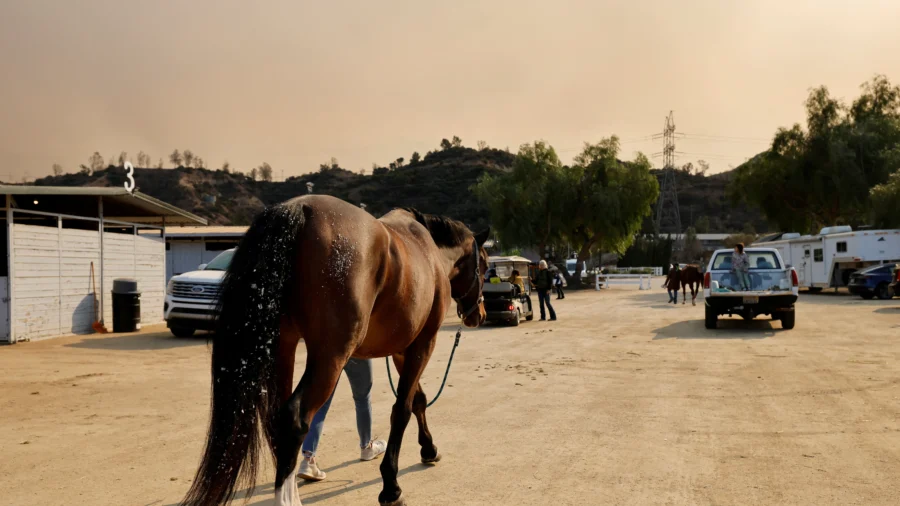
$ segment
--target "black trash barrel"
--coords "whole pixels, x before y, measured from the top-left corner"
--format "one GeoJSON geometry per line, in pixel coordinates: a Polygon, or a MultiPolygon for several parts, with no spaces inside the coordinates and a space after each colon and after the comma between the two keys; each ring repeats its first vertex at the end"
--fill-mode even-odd
{"type": "Polygon", "coordinates": [[[138,288],[137,280],[133,279],[122,278],[113,280],[112,298],[113,308],[113,332],[133,332],[140,329],[140,292],[138,288]]]}

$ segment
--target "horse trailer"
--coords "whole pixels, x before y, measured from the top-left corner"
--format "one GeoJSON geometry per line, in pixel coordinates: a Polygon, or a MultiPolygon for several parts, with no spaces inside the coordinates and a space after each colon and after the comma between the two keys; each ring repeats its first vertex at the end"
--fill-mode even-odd
{"type": "Polygon", "coordinates": [[[760,243],[758,245],[778,249],[786,264],[793,267],[797,270],[801,287],[816,291],[826,288],[835,288],[848,286],[851,275],[857,270],[874,265],[897,262],[900,258],[900,230],[854,230],[849,226],[824,227],[817,235],[784,234],[776,240],[760,243]]]}

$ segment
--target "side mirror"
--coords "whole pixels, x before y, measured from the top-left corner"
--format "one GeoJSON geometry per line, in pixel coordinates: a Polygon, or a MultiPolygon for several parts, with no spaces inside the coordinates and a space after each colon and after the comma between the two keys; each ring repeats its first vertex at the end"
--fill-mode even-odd
{"type": "Polygon", "coordinates": [[[204,263],[205,264],[201,264],[198,266],[198,270],[205,270],[208,264],[204,263]]]}

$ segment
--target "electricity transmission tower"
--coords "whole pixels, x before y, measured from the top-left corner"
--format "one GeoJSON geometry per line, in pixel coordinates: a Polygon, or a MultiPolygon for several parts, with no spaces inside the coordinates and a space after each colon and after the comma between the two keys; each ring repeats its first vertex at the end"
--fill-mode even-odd
{"type": "Polygon", "coordinates": [[[656,212],[655,226],[657,234],[664,233],[679,234],[683,232],[681,221],[675,178],[675,125],[672,111],[666,118],[665,128],[662,134],[657,134],[654,138],[664,138],[664,148],[662,152],[664,161],[663,172],[663,180],[657,205],[656,212]]]}

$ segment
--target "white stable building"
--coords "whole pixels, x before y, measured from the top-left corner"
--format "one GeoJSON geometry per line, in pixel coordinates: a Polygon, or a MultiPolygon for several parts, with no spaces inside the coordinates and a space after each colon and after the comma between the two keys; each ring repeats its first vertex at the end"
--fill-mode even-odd
{"type": "Polygon", "coordinates": [[[112,283],[115,278],[135,278],[141,293],[141,324],[162,323],[165,292],[165,226],[171,224],[206,224],[205,219],[137,191],[130,193],[123,188],[0,185],[0,191],[5,195],[1,244],[7,260],[0,265],[0,342],[11,343],[93,332],[92,323],[99,318],[110,331],[112,327],[112,283]]]}
{"type": "Polygon", "coordinates": [[[223,251],[236,247],[249,226],[168,226],[165,231],[166,235],[166,282],[173,276],[196,270],[202,264],[207,264],[223,251]]]}

